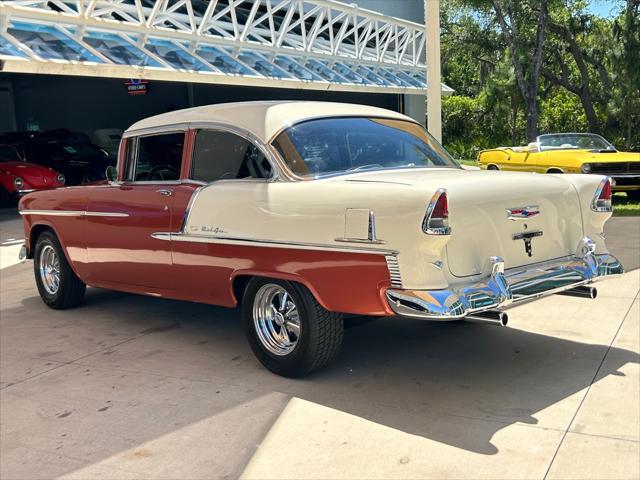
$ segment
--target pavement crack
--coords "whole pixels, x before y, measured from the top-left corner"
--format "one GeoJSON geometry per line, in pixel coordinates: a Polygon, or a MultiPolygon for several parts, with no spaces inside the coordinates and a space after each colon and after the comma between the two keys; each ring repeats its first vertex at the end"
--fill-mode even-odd
{"type": "Polygon", "coordinates": [[[129,338],[108,346],[106,346],[98,350],[83,355],[70,361],[54,360],[58,365],[22,379],[11,383],[1,388],[0,390],[7,390],[11,388],[50,372],[66,366],[74,364],[78,361],[116,347],[139,338],[144,335],[136,335],[136,336],[129,338]]]}
{"type": "Polygon", "coordinates": [[[640,294],[640,292],[637,292],[631,304],[625,313],[602,358],[597,368],[585,393],[579,403],[573,415],[562,436],[547,468],[543,478],[546,480],[553,464],[567,435],[573,424],[588,395],[602,368],[606,359],[610,352],[615,341],[619,334],[621,329],[628,317],[634,305],[640,294]]]}

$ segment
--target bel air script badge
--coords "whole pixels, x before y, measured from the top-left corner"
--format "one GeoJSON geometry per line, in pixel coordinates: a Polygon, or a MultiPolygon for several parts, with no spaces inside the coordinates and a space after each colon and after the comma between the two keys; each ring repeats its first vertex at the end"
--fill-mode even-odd
{"type": "Polygon", "coordinates": [[[512,235],[513,240],[524,240],[525,247],[525,251],[530,258],[532,255],[532,238],[538,237],[543,235],[543,232],[538,230],[539,231],[535,231],[516,233],[512,235]]]}
{"type": "Polygon", "coordinates": [[[508,219],[513,220],[525,220],[531,218],[540,214],[539,206],[535,205],[531,205],[529,206],[510,208],[507,209],[507,215],[508,219]]]}

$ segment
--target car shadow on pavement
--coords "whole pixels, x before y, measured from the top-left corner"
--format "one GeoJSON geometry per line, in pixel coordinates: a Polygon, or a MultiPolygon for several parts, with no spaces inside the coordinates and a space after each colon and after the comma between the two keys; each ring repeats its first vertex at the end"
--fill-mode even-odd
{"type": "MultiPolygon", "coordinates": [[[[231,404],[249,403],[257,397],[274,394],[297,397],[351,414],[392,428],[481,454],[496,454],[498,449],[490,442],[497,432],[515,423],[537,425],[541,414],[545,420],[539,427],[565,429],[580,400],[580,392],[591,384],[609,346],[573,341],[512,328],[493,327],[462,322],[442,323],[389,318],[372,321],[351,320],[346,330],[342,352],[335,362],[323,370],[303,379],[282,378],[267,371],[254,358],[243,336],[238,310],[89,289],[86,303],[79,308],[63,312],[50,312],[37,297],[24,298],[20,310],[46,315],[63,338],[46,346],[48,352],[63,349],[71,334],[107,338],[116,331],[130,340],[79,358],[74,364],[144,375],[164,376],[198,383],[200,389],[210,390],[211,397],[232,386],[238,389],[231,404]],[[543,412],[561,402],[569,402],[571,415],[555,415],[543,412]]],[[[628,350],[611,348],[595,379],[600,380],[610,375],[624,375],[617,370],[627,364],[640,362],[638,354],[628,350]]],[[[193,405],[188,417],[191,423],[212,412],[203,405],[193,405]]],[[[143,396],[153,394],[131,384],[128,396],[143,396]]],[[[147,419],[141,417],[136,431],[145,436],[147,419]]],[[[44,347],[34,345],[31,357],[42,357],[44,347]]],[[[169,402],[186,402],[179,394],[169,402]]],[[[176,425],[175,419],[167,420],[167,429],[176,425]]]]}

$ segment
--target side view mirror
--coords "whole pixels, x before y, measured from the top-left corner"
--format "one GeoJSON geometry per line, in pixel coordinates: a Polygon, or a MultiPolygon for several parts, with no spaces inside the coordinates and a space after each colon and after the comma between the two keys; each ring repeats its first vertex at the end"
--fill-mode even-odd
{"type": "Polygon", "coordinates": [[[108,181],[111,182],[116,181],[118,176],[118,172],[116,167],[111,165],[106,168],[106,170],[105,174],[108,181]]]}

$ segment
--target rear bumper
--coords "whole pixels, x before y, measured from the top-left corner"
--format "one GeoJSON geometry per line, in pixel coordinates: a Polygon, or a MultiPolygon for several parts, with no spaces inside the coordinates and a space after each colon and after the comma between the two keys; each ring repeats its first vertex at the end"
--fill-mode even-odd
{"type": "Polygon", "coordinates": [[[390,308],[398,315],[433,320],[456,320],[474,313],[490,310],[503,310],[515,304],[558,293],[593,282],[603,277],[622,274],[624,269],[617,258],[610,254],[595,255],[595,243],[586,237],[580,242],[576,255],[523,267],[504,270],[501,257],[490,257],[490,274],[484,279],[444,290],[411,290],[389,289],[386,293],[390,308]]]}

